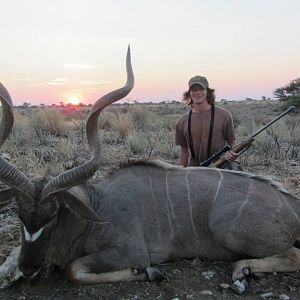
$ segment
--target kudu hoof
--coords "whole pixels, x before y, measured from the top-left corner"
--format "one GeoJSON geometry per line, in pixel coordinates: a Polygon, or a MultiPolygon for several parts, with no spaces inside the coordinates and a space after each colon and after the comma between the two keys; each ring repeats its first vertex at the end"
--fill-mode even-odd
{"type": "Polygon", "coordinates": [[[167,279],[167,278],[158,268],[152,267],[147,267],[145,270],[148,277],[148,280],[151,281],[161,281],[167,279]]]}
{"type": "Polygon", "coordinates": [[[243,272],[244,276],[249,276],[251,273],[251,269],[247,267],[245,267],[244,269],[243,267],[243,272]]]}

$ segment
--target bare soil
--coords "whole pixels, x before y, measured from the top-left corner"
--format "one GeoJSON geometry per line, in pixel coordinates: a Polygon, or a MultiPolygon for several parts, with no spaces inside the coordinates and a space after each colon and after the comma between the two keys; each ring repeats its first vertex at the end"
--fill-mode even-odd
{"type": "Polygon", "coordinates": [[[168,279],[160,283],[150,282],[119,283],[111,284],[91,285],[93,286],[71,284],[65,281],[64,273],[55,273],[51,278],[34,280],[20,280],[8,289],[0,292],[1,299],[175,299],[239,299],[260,299],[261,295],[269,292],[273,293],[273,299],[278,299],[281,294],[287,295],[291,299],[300,299],[299,287],[300,279],[300,273],[265,274],[261,276],[254,276],[248,280],[249,286],[244,295],[238,295],[230,288],[223,288],[219,285],[223,283],[231,284],[230,273],[231,269],[230,264],[219,262],[205,262],[197,259],[191,261],[183,260],[162,265],[160,269],[167,275],[168,279]],[[201,273],[210,271],[216,274],[211,278],[207,280],[201,273]]]}

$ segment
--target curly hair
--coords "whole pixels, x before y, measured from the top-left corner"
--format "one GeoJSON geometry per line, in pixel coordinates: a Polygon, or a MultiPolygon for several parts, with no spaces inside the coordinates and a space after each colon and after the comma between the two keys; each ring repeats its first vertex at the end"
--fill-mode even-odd
{"type": "MultiPolygon", "coordinates": [[[[215,90],[210,88],[207,88],[207,101],[210,105],[214,105],[215,103],[215,98],[216,98],[215,94],[215,90]]],[[[183,99],[182,99],[188,106],[192,107],[193,102],[190,96],[190,90],[188,90],[183,93],[183,99]]]]}

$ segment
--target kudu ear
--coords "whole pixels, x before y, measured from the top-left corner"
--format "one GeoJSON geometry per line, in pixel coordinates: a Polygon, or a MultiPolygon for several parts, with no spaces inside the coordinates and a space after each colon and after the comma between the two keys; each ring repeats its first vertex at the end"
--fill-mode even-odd
{"type": "Polygon", "coordinates": [[[79,186],[75,186],[67,190],[60,192],[63,196],[62,203],[63,201],[64,206],[74,213],[76,215],[79,217],[88,221],[99,223],[103,223],[98,216],[94,211],[90,205],[88,194],[79,186]]]}
{"type": "Polygon", "coordinates": [[[1,190],[0,193],[0,210],[1,210],[7,206],[13,201],[15,200],[16,192],[16,190],[12,188],[6,188],[8,189],[1,190]]]}

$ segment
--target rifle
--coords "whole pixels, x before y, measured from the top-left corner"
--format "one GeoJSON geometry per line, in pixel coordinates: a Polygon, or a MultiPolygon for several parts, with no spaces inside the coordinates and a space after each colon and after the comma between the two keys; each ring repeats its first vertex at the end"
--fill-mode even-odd
{"type": "MultiPolygon", "coordinates": [[[[285,115],[295,108],[295,106],[291,106],[286,110],[274,119],[257,131],[248,138],[239,144],[238,144],[233,147],[232,147],[231,151],[241,154],[245,152],[250,147],[256,136],[266,129],[285,115]]],[[[200,164],[203,166],[209,166],[213,161],[213,167],[221,168],[227,161],[224,157],[219,158],[223,153],[227,151],[226,149],[224,152],[225,145],[220,151],[215,154],[214,154],[205,161],[203,163],[208,162],[210,163],[204,165],[200,164]]]]}
{"type": "Polygon", "coordinates": [[[208,166],[216,160],[220,158],[221,155],[227,151],[231,150],[231,146],[227,144],[222,148],[222,149],[212,155],[207,159],[199,164],[199,166],[203,167],[207,167],[208,166]]]}

